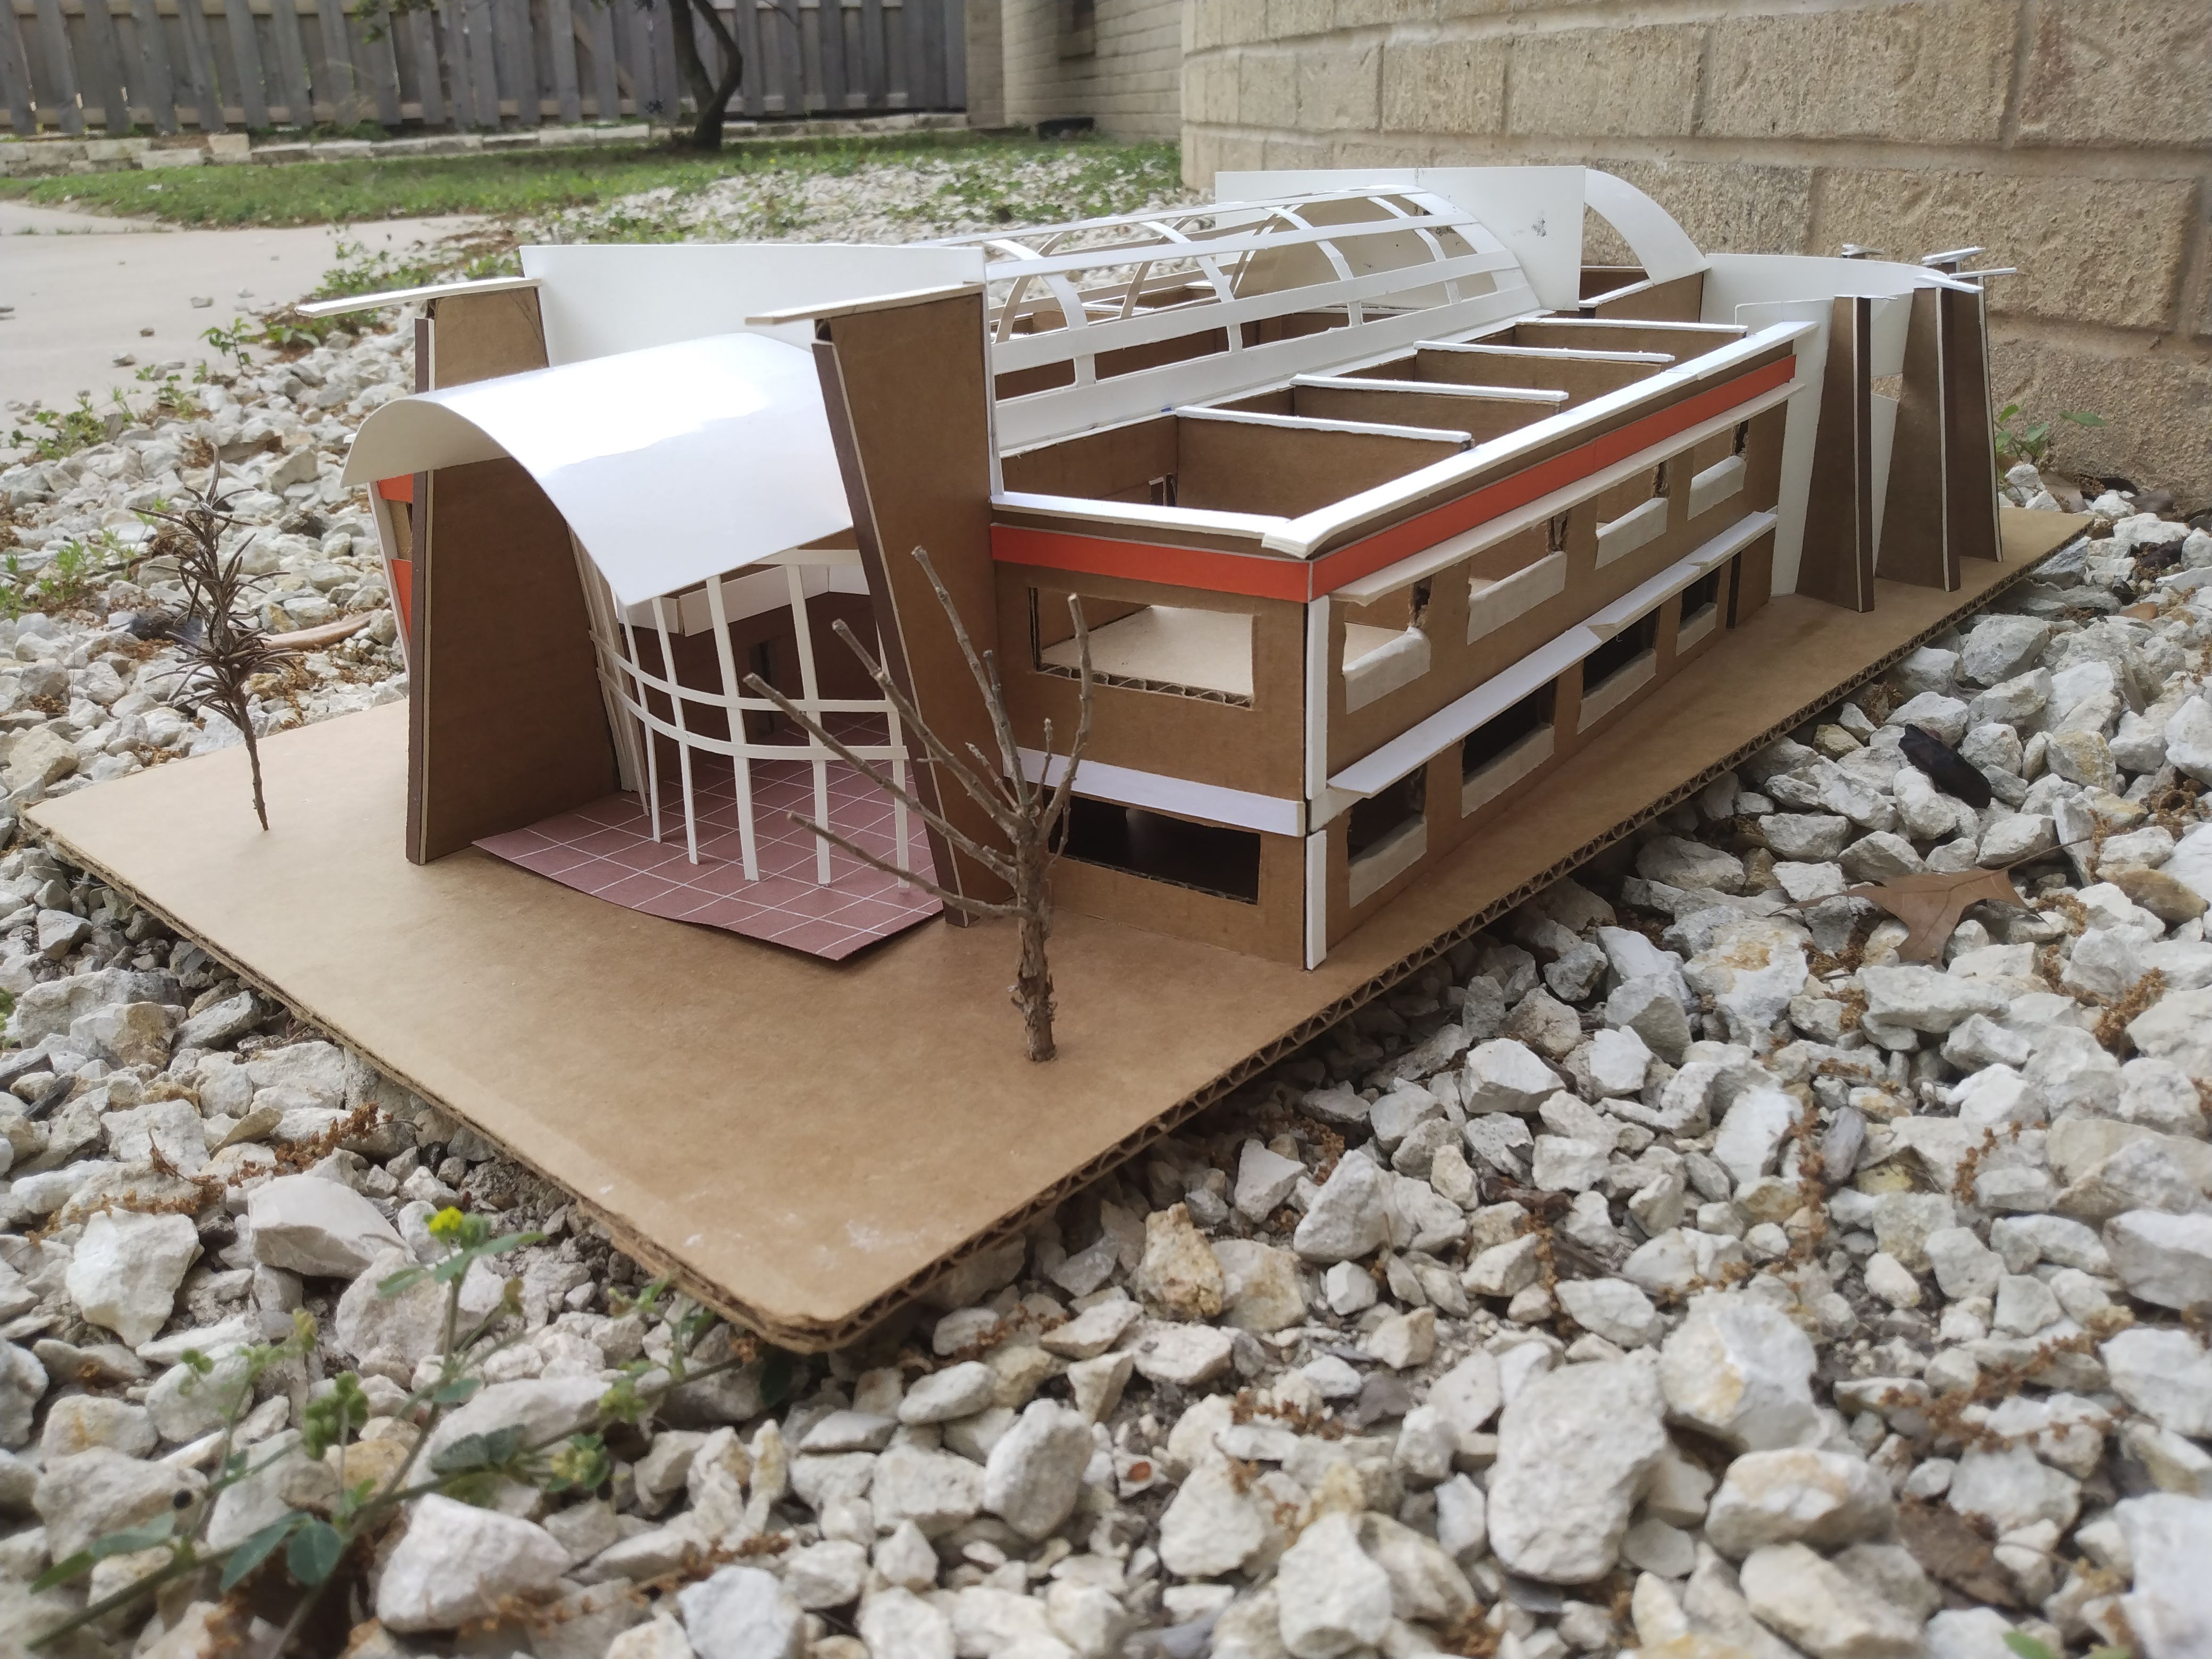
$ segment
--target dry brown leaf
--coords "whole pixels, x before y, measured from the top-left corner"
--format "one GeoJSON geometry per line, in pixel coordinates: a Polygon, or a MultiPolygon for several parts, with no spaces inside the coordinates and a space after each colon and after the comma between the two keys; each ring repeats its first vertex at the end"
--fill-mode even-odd
{"type": "Polygon", "coordinates": [[[1936,1580],[1976,1599],[2001,1607],[2018,1607],[2021,1601],[2008,1575],[1995,1559],[1991,1541],[1972,1522],[1948,1507],[1909,1499],[1898,1506],[1897,1534],[1925,1572],[1936,1580]]]}
{"type": "Polygon", "coordinates": [[[1937,962],[1965,911],[1975,902],[1990,902],[2027,908],[2006,869],[1975,868],[1955,872],[1931,872],[1905,875],[1877,884],[1861,884],[1844,890],[1849,896],[1864,899],[1905,923],[1910,932],[1897,951],[1899,960],[1913,963],[1937,962]]]}

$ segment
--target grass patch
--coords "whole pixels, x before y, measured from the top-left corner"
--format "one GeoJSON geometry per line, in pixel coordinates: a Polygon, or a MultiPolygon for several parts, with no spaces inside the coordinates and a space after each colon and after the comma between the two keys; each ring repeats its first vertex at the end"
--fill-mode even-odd
{"type": "Polygon", "coordinates": [[[173,224],[210,227],[318,225],[444,215],[531,217],[589,208],[645,191],[667,188],[679,200],[726,179],[761,174],[795,181],[817,174],[848,174],[882,164],[929,162],[951,174],[934,203],[916,203],[917,210],[959,204],[985,218],[1050,221],[1116,211],[1149,194],[1181,188],[1176,146],[1004,140],[957,133],[861,139],[747,143],[714,155],[635,147],[168,170],[152,179],[139,171],[0,182],[0,198],[153,217],[173,224]],[[1022,162],[1057,161],[1051,180],[1024,183],[1022,162]]]}

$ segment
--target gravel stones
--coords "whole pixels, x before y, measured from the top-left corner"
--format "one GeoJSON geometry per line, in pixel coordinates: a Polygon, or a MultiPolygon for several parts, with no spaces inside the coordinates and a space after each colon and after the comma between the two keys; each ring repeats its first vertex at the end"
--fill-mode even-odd
{"type": "Polygon", "coordinates": [[[1488,1527],[1492,1547],[1505,1565],[1524,1577],[1554,1583],[1584,1583],[1601,1577],[1613,1566],[1641,1483],[1667,1447],[1660,1386],[1653,1368],[1643,1360],[1629,1359],[1572,1365],[1532,1378],[1508,1401],[1499,1424],[1498,1459],[1488,1482],[1488,1527]]]}
{"type": "Polygon", "coordinates": [[[1893,1507],[1888,1485],[1863,1458],[1838,1452],[1796,1448],[1747,1453],[1733,1461],[1714,1496],[1704,1522],[1707,1537],[1723,1553],[1737,1559],[1764,1546],[1794,1542],[1836,1547],[1885,1534],[1892,1521],[1893,1507]]]}
{"type": "Polygon", "coordinates": [[[1789,1543],[1757,1549],[1745,1562],[1741,1571],[1741,1593],[1755,1618],[1816,1659],[1919,1659],[1921,1621],[1888,1602],[1803,1544],[1789,1543]]]}
{"type": "Polygon", "coordinates": [[[2129,1293],[2142,1300],[2184,1312],[2212,1306],[2212,1213],[2172,1214],[2154,1211],[2135,1211],[2118,1215],[2106,1225],[2105,1238],[2113,1267],[2129,1293]]]}
{"type": "Polygon", "coordinates": [[[398,1231],[369,1201],[344,1184],[309,1175],[279,1176],[256,1188],[248,1198],[247,1219],[252,1230],[254,1259],[260,1263],[311,1277],[352,1279],[370,1268],[385,1251],[402,1245],[398,1231]]]}
{"type": "Polygon", "coordinates": [[[1356,1522],[1343,1513],[1328,1513],[1307,1528],[1284,1554],[1275,1582],[1283,1648],[1296,1659],[1334,1659],[1380,1644],[1390,1626],[1394,1604],[1390,1577],[1361,1547],[1356,1522]]]}
{"type": "Polygon", "coordinates": [[[1657,1372],[1668,1414],[1744,1452],[1808,1444],[1820,1431],[1809,1382],[1817,1361],[1812,1343],[1802,1330],[1771,1304],[1735,1292],[1697,1297],[1681,1326],[1668,1338],[1661,1352],[1657,1372]]]}
{"type": "Polygon", "coordinates": [[[685,1630],[697,1659],[798,1659],[804,1648],[803,1609],[773,1574],[753,1566],[723,1566],[704,1581],[684,1587],[677,1596],[685,1630]]]}
{"type": "Polygon", "coordinates": [[[1050,1401],[1033,1401],[1012,1429],[993,1446],[984,1472],[982,1508],[1000,1517],[1025,1538],[1042,1539],[1055,1530],[1073,1510],[1093,1447],[1091,1426],[1081,1413],[1050,1401]]]}
{"type": "Polygon", "coordinates": [[[538,1598],[550,1593],[568,1565],[567,1551],[544,1528],[531,1522],[431,1494],[416,1500],[410,1510],[406,1530],[385,1565],[376,1598],[376,1617],[388,1629],[401,1632],[453,1628],[468,1620],[495,1616],[506,1597],[538,1598]]]}
{"type": "Polygon", "coordinates": [[[199,1252],[198,1235],[190,1217],[175,1214],[146,1214],[124,1211],[96,1214],[86,1224],[71,1258],[66,1278],[68,1291],[88,1322],[112,1331],[128,1346],[135,1347],[152,1339],[169,1319],[178,1286],[199,1252]]]}
{"type": "Polygon", "coordinates": [[[1261,1519],[1226,1460],[1216,1456],[1200,1462],[1186,1478],[1161,1517],[1159,1555],[1169,1571],[1184,1578],[1216,1578],[1241,1568],[1261,1547],[1267,1534],[1261,1519]]]}
{"type": "Polygon", "coordinates": [[[1305,1261],[1323,1263],[1358,1260],[1389,1240],[1390,1176],[1367,1157],[1356,1152],[1346,1154],[1316,1194],[1295,1231],[1292,1248],[1305,1261]]]}

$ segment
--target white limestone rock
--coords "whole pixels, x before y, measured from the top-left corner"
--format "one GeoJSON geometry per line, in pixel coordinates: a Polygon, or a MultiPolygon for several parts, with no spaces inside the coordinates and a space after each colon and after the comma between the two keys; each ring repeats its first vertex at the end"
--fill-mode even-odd
{"type": "Polygon", "coordinates": [[[1741,1452],[1813,1444],[1821,1433],[1809,1382],[1817,1362],[1812,1342],[1800,1328],[1770,1303],[1741,1292],[1699,1295],[1692,1304],[1686,1321],[1668,1337],[1660,1354],[1658,1375],[1671,1418],[1698,1429],[1741,1452]]]}
{"type": "Polygon", "coordinates": [[[304,1174],[276,1177],[254,1188],[248,1198],[247,1219],[252,1228],[254,1260],[264,1265],[285,1269],[309,1278],[355,1279],[375,1264],[383,1253],[403,1244],[396,1228],[366,1198],[338,1182],[304,1174]]]}
{"type": "Polygon", "coordinates": [[[1734,1460],[1713,1497],[1705,1522],[1707,1538],[1725,1555],[1739,1559],[1767,1545],[1800,1541],[1828,1547],[1880,1537],[1890,1526],[1894,1510],[1888,1485],[1863,1458],[1836,1451],[1796,1448],[1746,1453],[1734,1460]]]}
{"type": "Polygon", "coordinates": [[[1217,1578],[1242,1568],[1260,1549],[1267,1535],[1261,1517],[1245,1492],[1239,1490],[1236,1474],[1224,1458],[1207,1457],[1191,1471],[1160,1518],[1158,1550],[1162,1564],[1180,1577],[1196,1579],[1217,1578]]]}
{"type": "Polygon", "coordinates": [[[1073,1510],[1093,1448],[1091,1427],[1081,1413],[1048,1401],[1031,1401],[1013,1427],[992,1447],[984,1473],[983,1506],[1026,1538],[1042,1540],[1055,1530],[1073,1510]]]}
{"type": "Polygon", "coordinates": [[[2212,1305],[2212,1213],[2172,1214],[2149,1209],[2126,1212],[2106,1224],[2105,1238],[2113,1267],[2128,1292],[2140,1300],[2182,1311],[2212,1305]]]}
{"type": "Polygon", "coordinates": [[[1642,1481],[1666,1448],[1661,1390],[1652,1365],[1642,1358],[1571,1365],[1530,1379],[1508,1402],[1499,1423],[1498,1458],[1488,1481],[1488,1525],[1492,1547],[1502,1562],[1524,1577],[1556,1583],[1588,1583],[1612,1570],[1642,1481]]]}
{"type": "Polygon", "coordinates": [[[405,1632],[453,1629],[466,1621],[494,1616],[508,1596],[526,1600],[548,1596],[568,1566],[568,1553],[550,1534],[532,1522],[432,1494],[416,1500],[410,1510],[406,1530],[386,1562],[374,1602],[377,1620],[391,1631],[405,1632]]]}
{"type": "Polygon", "coordinates": [[[66,1273],[67,1290],[87,1321],[114,1332],[126,1346],[135,1347],[154,1338],[171,1316],[177,1288],[199,1251],[198,1232],[190,1216],[116,1211],[99,1213],[86,1223],[66,1273]]]}
{"type": "Polygon", "coordinates": [[[1789,1543],[1757,1549],[1744,1563],[1740,1575],[1742,1597],[1759,1622],[1816,1659],[1921,1659],[1921,1620],[1887,1601],[1802,1543],[1789,1543]]]}
{"type": "Polygon", "coordinates": [[[804,1648],[804,1613],[798,1601],[771,1573],[757,1568],[733,1565],[722,1567],[704,1581],[684,1587],[677,1598],[686,1632],[698,1659],[798,1659],[804,1648]]]}
{"type": "Polygon", "coordinates": [[[2142,1647],[2142,1659],[2183,1659],[2212,1651],[2212,1576],[2205,1569],[2212,1559],[2212,1499],[2171,1493],[2156,1493],[2124,1499],[2112,1512],[2132,1565],[2133,1589],[2122,1601],[2129,1627],[2142,1647]]]}
{"type": "Polygon", "coordinates": [[[1334,1659],[1380,1643],[1390,1626],[1394,1607],[1391,1577],[1361,1549],[1356,1522],[1340,1512],[1329,1512],[1308,1526],[1282,1557],[1276,1579],[1279,1632],[1284,1647],[1294,1659],[1334,1659]]]}

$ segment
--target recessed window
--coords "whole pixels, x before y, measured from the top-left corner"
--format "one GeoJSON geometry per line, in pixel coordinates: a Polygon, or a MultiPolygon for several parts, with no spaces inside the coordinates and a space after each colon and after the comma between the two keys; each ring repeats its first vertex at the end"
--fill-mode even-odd
{"type": "MultiPolygon", "coordinates": [[[[1246,707],[1253,706],[1253,617],[1249,613],[1086,599],[1082,602],[1089,627],[1092,672],[1097,684],[1246,707]]],[[[1079,678],[1080,656],[1063,592],[1030,590],[1033,663],[1040,672],[1079,678]]]]}
{"type": "Polygon", "coordinates": [[[1462,745],[1462,775],[1471,776],[1483,769],[1533,733],[1552,726],[1556,686],[1547,684],[1468,734],[1462,745]]]}
{"type": "Polygon", "coordinates": [[[1247,903],[1258,902],[1261,839],[1258,832],[1207,823],[1078,795],[1070,799],[1060,851],[1069,859],[1247,903]]]}
{"type": "Polygon", "coordinates": [[[1381,791],[1355,804],[1347,815],[1346,842],[1349,901],[1356,906],[1420,860],[1426,851],[1425,821],[1426,767],[1415,769],[1381,791]]]}
{"type": "Polygon", "coordinates": [[[1708,617],[1717,611],[1726,567],[1716,568],[1697,580],[1681,594],[1680,621],[1685,627],[1701,617],[1708,617]]]}
{"type": "Polygon", "coordinates": [[[1628,625],[1589,653],[1583,660],[1583,690],[1585,696],[1632,666],[1638,658],[1653,650],[1656,636],[1656,613],[1653,611],[1628,625]]]}

